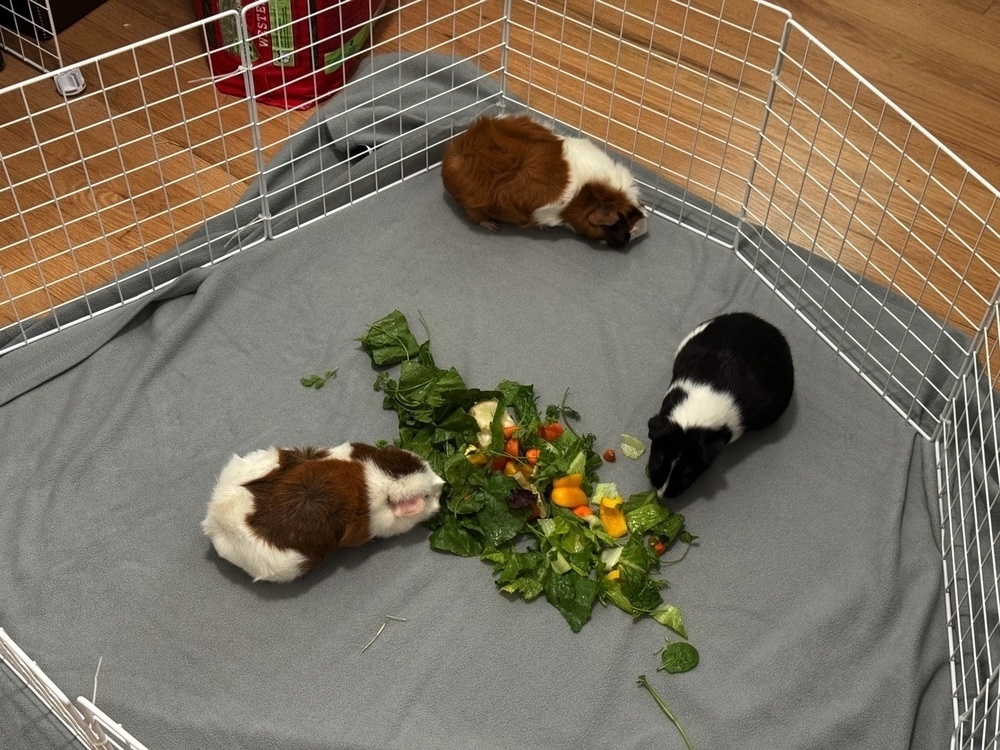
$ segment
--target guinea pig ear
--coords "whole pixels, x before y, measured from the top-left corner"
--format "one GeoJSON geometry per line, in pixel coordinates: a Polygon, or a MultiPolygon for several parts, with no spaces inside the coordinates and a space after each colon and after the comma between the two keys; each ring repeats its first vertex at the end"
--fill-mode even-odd
{"type": "Polygon", "coordinates": [[[619,222],[620,213],[611,207],[606,205],[602,205],[591,210],[587,217],[588,221],[592,224],[598,226],[612,226],[619,222]]]}
{"type": "Polygon", "coordinates": [[[648,436],[650,440],[655,440],[666,435],[669,431],[670,425],[670,420],[662,414],[658,414],[649,419],[648,424],[648,436]]]}

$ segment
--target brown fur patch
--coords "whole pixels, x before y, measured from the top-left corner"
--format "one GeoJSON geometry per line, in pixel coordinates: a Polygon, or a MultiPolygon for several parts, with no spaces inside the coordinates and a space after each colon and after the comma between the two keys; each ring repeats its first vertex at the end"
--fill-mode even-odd
{"type": "Polygon", "coordinates": [[[560,214],[560,218],[569,225],[579,234],[595,239],[603,239],[612,244],[609,238],[609,226],[603,216],[608,214],[615,215],[622,214],[629,231],[642,217],[642,213],[628,198],[624,193],[599,182],[587,182],[560,214]],[[594,222],[600,217],[600,223],[594,222]]]}
{"type": "Polygon", "coordinates": [[[260,537],[279,549],[295,549],[306,558],[302,572],[307,572],[316,566],[333,550],[339,547],[359,546],[371,538],[368,513],[369,505],[363,466],[356,462],[325,458],[327,450],[307,449],[279,449],[279,466],[265,476],[244,485],[254,496],[254,512],[247,517],[247,523],[260,537]]]}
{"type": "Polygon", "coordinates": [[[562,140],[547,128],[524,115],[508,117],[480,117],[463,133],[450,142],[443,157],[442,178],[445,188],[461,206],[470,220],[477,224],[489,221],[505,222],[524,227],[534,226],[533,215],[534,211],[559,199],[568,184],[569,170],[562,153],[562,140]]]}
{"type": "Polygon", "coordinates": [[[390,445],[380,449],[370,445],[359,443],[353,443],[351,457],[356,460],[363,461],[369,461],[379,468],[384,473],[394,478],[401,478],[405,476],[422,472],[424,468],[422,461],[416,456],[409,452],[390,445]]]}
{"type": "Polygon", "coordinates": [[[293,463],[309,460],[321,460],[326,458],[330,455],[329,450],[310,446],[306,447],[287,449],[279,449],[279,453],[282,463],[288,462],[289,467],[293,463]]]}

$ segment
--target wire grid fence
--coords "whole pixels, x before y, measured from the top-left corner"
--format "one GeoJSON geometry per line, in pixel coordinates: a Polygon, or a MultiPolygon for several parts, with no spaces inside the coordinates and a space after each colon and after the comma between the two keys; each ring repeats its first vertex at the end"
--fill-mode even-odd
{"type": "MultiPolygon", "coordinates": [[[[373,59],[382,52],[427,51],[473,63],[504,92],[493,104],[524,103],[535,115],[591,137],[633,164],[658,213],[734,251],[925,437],[937,440],[955,692],[956,747],[998,748],[996,530],[991,515],[998,508],[995,395],[1000,364],[995,314],[1000,275],[1000,195],[776,6],[752,0],[460,0],[451,4],[401,0],[374,23],[371,45],[344,58],[373,59]],[[972,383],[989,385],[966,411],[972,383]]],[[[157,271],[185,268],[186,254],[209,264],[333,211],[305,212],[297,199],[276,212],[265,188],[258,197],[263,236],[247,241],[239,231],[193,246],[183,241],[212,218],[234,212],[241,194],[267,183],[271,162],[286,148],[312,113],[255,106],[252,99],[221,95],[211,77],[207,51],[209,23],[223,22],[238,30],[243,44],[256,40],[244,16],[264,0],[241,13],[231,11],[82,63],[92,88],[73,102],[55,96],[47,76],[0,92],[3,142],[20,145],[0,153],[0,332],[13,332],[6,349],[27,345],[35,321],[54,320],[41,336],[82,319],[62,314],[70,302],[111,290],[115,306],[135,297],[126,282],[142,276],[146,293],[173,278],[157,271]]],[[[418,169],[377,182],[376,192],[438,164],[431,154],[454,133],[448,129],[428,142],[418,169]]],[[[390,138],[374,155],[390,168],[407,158],[390,138]]],[[[356,93],[374,85],[364,71],[345,86],[356,93]]],[[[349,206],[367,196],[348,176],[349,206]]],[[[293,174],[285,189],[294,195],[300,180],[293,174]]]]}
{"type": "Polygon", "coordinates": [[[949,631],[956,726],[953,746],[963,748],[995,748],[1000,746],[1000,614],[1000,562],[997,555],[1000,530],[1000,380],[1000,305],[994,305],[976,358],[968,375],[963,380],[959,395],[950,408],[941,439],[937,445],[942,526],[941,533],[949,631]]]}
{"type": "Polygon", "coordinates": [[[35,68],[42,71],[53,71],[63,66],[57,38],[53,32],[54,26],[51,11],[47,0],[0,0],[0,48],[35,68]]]}
{"type": "MultiPolygon", "coordinates": [[[[78,66],[92,86],[86,94],[67,101],[54,91],[48,75],[0,91],[0,130],[5,145],[0,150],[0,352],[24,345],[34,337],[28,330],[37,321],[50,320],[42,336],[97,314],[93,301],[102,296],[101,311],[135,298],[137,285],[146,293],[170,281],[186,259],[208,249],[211,263],[250,246],[237,231],[206,244],[183,247],[183,240],[213,217],[232,212],[241,194],[270,177],[266,164],[290,142],[310,112],[254,106],[251,99],[220,94],[211,76],[207,53],[210,23],[224,23],[241,31],[245,43],[261,37],[247,34],[244,15],[230,11],[83,62],[78,66]]],[[[483,76],[499,75],[503,21],[502,0],[471,2],[434,15],[422,0],[405,0],[377,22],[375,43],[346,57],[346,61],[402,50],[427,51],[473,62],[484,69],[483,76]]],[[[275,217],[264,200],[260,209],[269,226],[275,217]]],[[[348,86],[361,89],[371,80],[359,75],[348,86]]],[[[379,156],[391,162],[391,148],[383,148],[379,156]]]]}
{"type": "Polygon", "coordinates": [[[751,247],[743,252],[745,258],[858,372],[928,439],[937,436],[948,400],[977,349],[980,332],[1000,282],[1000,194],[794,22],[789,24],[763,126],[745,211],[747,220],[768,232],[743,231],[751,247]],[[889,302],[896,295],[917,305],[900,313],[889,302]],[[857,285],[852,281],[857,275],[873,283],[857,285]]]}
{"type": "MultiPolygon", "coordinates": [[[[143,745],[86,698],[80,697],[74,705],[66,696],[24,652],[1,627],[0,629],[0,658],[19,676],[26,686],[49,710],[54,717],[85,747],[97,750],[146,750],[143,745]]],[[[94,695],[96,700],[96,677],[94,695]]]]}

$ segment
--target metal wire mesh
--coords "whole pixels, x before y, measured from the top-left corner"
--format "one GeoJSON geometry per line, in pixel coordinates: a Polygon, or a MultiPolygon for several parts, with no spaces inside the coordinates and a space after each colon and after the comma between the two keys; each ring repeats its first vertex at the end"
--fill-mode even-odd
{"type": "Polygon", "coordinates": [[[907,419],[928,438],[937,434],[946,404],[976,346],[975,339],[1000,282],[1000,195],[909,117],[897,109],[798,25],[790,22],[776,73],[746,206],[746,220],[768,231],[743,231],[747,244],[740,253],[811,325],[907,419]],[[898,314],[888,302],[895,295],[918,306],[898,314]],[[932,335],[918,335],[917,317],[934,329],[932,335]],[[874,283],[852,283],[857,276],[874,283]]]}
{"type": "Polygon", "coordinates": [[[1000,743],[1000,585],[1000,564],[997,547],[1000,536],[1000,392],[1000,370],[996,365],[1000,358],[1000,305],[995,304],[972,368],[963,381],[949,412],[938,446],[940,501],[943,526],[941,531],[956,721],[955,746],[963,748],[996,748],[1000,743]]]}
{"type": "MultiPolygon", "coordinates": [[[[634,165],[659,214],[734,251],[922,435],[936,440],[957,748],[998,748],[998,526],[1000,474],[997,433],[1000,360],[1000,194],[776,6],[748,0],[458,0],[452,4],[402,0],[370,27],[371,43],[344,56],[342,64],[385,59],[383,53],[427,52],[480,68],[482,87],[477,103],[520,106],[571,131],[584,133],[634,165]]],[[[243,47],[261,38],[246,19],[262,1],[241,12],[231,11],[82,63],[90,90],[71,102],[56,95],[49,75],[0,91],[0,330],[9,334],[8,350],[97,313],[155,289],[193,264],[211,263],[338,210],[321,196],[316,207],[297,197],[305,179],[293,161],[277,167],[277,157],[314,122],[311,110],[257,106],[252,72],[259,61],[243,57],[247,98],[222,95],[212,79],[208,48],[210,24],[226,23],[243,47]],[[249,238],[235,229],[199,234],[215,218],[235,213],[239,198],[251,191],[261,233],[249,238]],[[51,319],[54,324],[35,334],[33,324],[51,319]]],[[[455,131],[444,123],[415,157],[392,139],[378,147],[375,187],[351,173],[336,187],[354,203],[436,165],[441,146],[455,131]]],[[[427,103],[406,98],[400,63],[397,90],[376,95],[371,69],[365,67],[347,84],[334,118],[376,129],[427,103]]],[[[344,25],[348,36],[365,32],[365,20],[344,25]]],[[[91,711],[91,724],[113,729],[113,722],[91,711]]]]}
{"type": "Polygon", "coordinates": [[[62,67],[62,59],[54,29],[51,11],[47,0],[0,0],[0,48],[30,65],[42,71],[52,71],[62,67]]]}
{"type": "MultiPolygon", "coordinates": [[[[9,341],[0,351],[17,347],[162,286],[207,250],[211,263],[255,244],[236,231],[184,246],[184,240],[208,220],[234,210],[237,201],[251,186],[266,187],[272,174],[265,165],[289,143],[309,117],[309,111],[253,106],[252,99],[220,94],[210,73],[208,46],[210,24],[224,23],[240,31],[245,42],[258,38],[247,33],[245,16],[253,6],[241,13],[230,11],[86,61],[78,66],[91,85],[86,94],[67,101],[54,92],[50,75],[0,90],[0,121],[5,145],[0,154],[0,330],[9,341]],[[51,320],[42,335],[29,332],[33,322],[51,320]]],[[[374,43],[345,57],[345,62],[401,50],[426,51],[478,64],[484,77],[499,76],[504,15],[499,0],[481,0],[434,13],[422,0],[408,0],[380,20],[374,43]]],[[[270,212],[265,188],[259,213],[268,226],[281,215],[270,212]]],[[[393,167],[392,149],[384,146],[378,152],[384,168],[393,167]]],[[[359,75],[346,85],[361,90],[372,83],[369,76],[359,75]]],[[[297,202],[291,209],[291,229],[301,225],[296,215],[309,207],[297,202]]],[[[298,180],[293,163],[289,190],[294,194],[298,180]]],[[[257,96],[251,77],[246,76],[248,91],[257,96]]],[[[395,182],[382,179],[379,191],[395,182]]]]}
{"type": "Polygon", "coordinates": [[[66,696],[23,651],[4,630],[0,627],[0,659],[10,667],[31,691],[83,746],[92,750],[106,750],[111,747],[120,750],[145,750],[144,746],[111,720],[90,701],[80,697],[77,704],[72,703],[66,696]]]}

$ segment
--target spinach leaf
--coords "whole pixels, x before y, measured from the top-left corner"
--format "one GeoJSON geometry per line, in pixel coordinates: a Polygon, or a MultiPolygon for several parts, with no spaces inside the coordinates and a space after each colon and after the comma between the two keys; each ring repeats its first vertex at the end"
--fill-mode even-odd
{"type": "MultiPolygon", "coordinates": [[[[509,549],[502,564],[495,564],[496,582],[503,592],[518,594],[526,601],[530,601],[538,597],[544,589],[544,584],[548,571],[548,565],[544,555],[538,551],[518,552],[509,549]]],[[[485,553],[482,559],[488,559],[485,553]]]]}
{"type": "Polygon", "coordinates": [[[629,530],[633,534],[643,534],[670,518],[672,511],[658,504],[644,504],[637,508],[626,511],[625,515],[629,530]]]}
{"type": "Polygon", "coordinates": [[[619,583],[623,593],[635,609],[644,612],[649,612],[660,606],[663,602],[660,592],[661,583],[655,580],[645,573],[630,567],[621,567],[619,583]]]}
{"type": "Polygon", "coordinates": [[[632,604],[622,590],[620,585],[616,581],[612,581],[602,576],[599,580],[599,597],[602,603],[610,603],[634,617],[640,614],[632,604]]]}
{"type": "Polygon", "coordinates": [[[380,366],[397,364],[416,355],[420,349],[403,314],[396,310],[372,324],[365,335],[357,339],[376,365],[380,366]]]}
{"type": "Polygon", "coordinates": [[[598,585],[596,580],[583,576],[572,570],[560,575],[547,575],[544,585],[546,599],[563,615],[573,632],[578,632],[589,621],[598,590],[598,585]]]}
{"type": "Polygon", "coordinates": [[[619,562],[619,566],[632,568],[646,574],[651,570],[659,568],[659,558],[648,547],[641,536],[630,536],[623,549],[619,562]]]}
{"type": "Polygon", "coordinates": [[[475,522],[480,529],[487,546],[494,547],[512,540],[521,532],[525,524],[529,510],[525,509],[512,510],[508,508],[505,499],[499,499],[488,490],[483,493],[485,497],[482,508],[475,514],[475,522]]]}
{"type": "Polygon", "coordinates": [[[338,367],[334,369],[326,371],[324,375],[318,375],[316,374],[300,378],[300,383],[305,387],[310,387],[319,390],[325,385],[328,380],[336,376],[338,367]]]}
{"type": "Polygon", "coordinates": [[[444,516],[442,525],[431,533],[429,539],[431,547],[437,550],[448,552],[456,555],[468,557],[478,556],[483,553],[484,545],[477,538],[473,536],[468,527],[461,524],[455,516],[444,516]]]}
{"type": "Polygon", "coordinates": [[[683,673],[694,669],[699,662],[700,657],[696,648],[688,643],[676,642],[665,646],[661,651],[661,665],[656,671],[666,671],[670,673],[683,673]]]}

